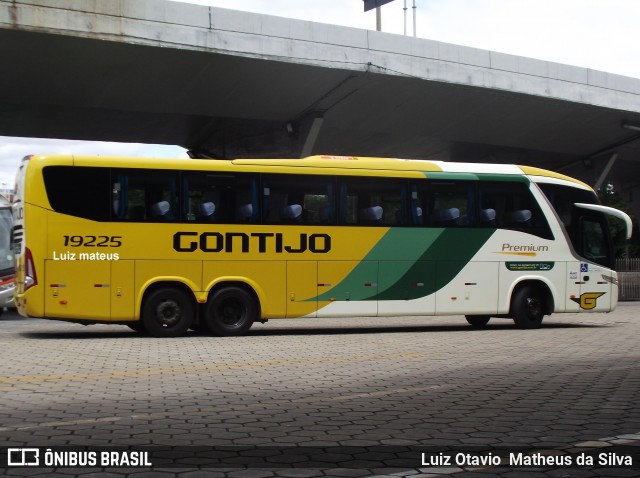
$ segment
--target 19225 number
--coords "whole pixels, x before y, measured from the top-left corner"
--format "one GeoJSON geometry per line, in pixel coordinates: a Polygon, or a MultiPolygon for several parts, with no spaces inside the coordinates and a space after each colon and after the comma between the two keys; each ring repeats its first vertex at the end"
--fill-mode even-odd
{"type": "Polygon", "coordinates": [[[86,235],[88,236],[74,235],[70,236],[66,235],[64,237],[64,246],[77,247],[120,247],[122,244],[122,236],[100,236],[86,235]]]}

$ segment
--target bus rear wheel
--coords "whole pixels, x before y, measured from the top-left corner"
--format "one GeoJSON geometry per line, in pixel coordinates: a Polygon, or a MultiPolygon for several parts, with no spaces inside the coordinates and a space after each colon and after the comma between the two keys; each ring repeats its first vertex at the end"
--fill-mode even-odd
{"type": "Polygon", "coordinates": [[[130,329],[136,332],[141,334],[145,334],[147,332],[145,327],[142,321],[138,321],[134,322],[131,322],[126,324],[130,329]]]}
{"type": "Polygon", "coordinates": [[[206,306],[204,319],[207,327],[211,333],[220,336],[237,336],[242,335],[247,332],[257,318],[258,307],[254,298],[249,292],[240,287],[231,286],[225,287],[215,292],[209,300],[206,306]]]}
{"type": "Polygon", "coordinates": [[[470,325],[474,328],[478,328],[478,329],[486,327],[491,317],[489,316],[485,316],[477,315],[479,316],[466,315],[465,317],[469,325],[470,325]]]}
{"type": "Polygon", "coordinates": [[[511,308],[511,315],[516,326],[521,329],[535,329],[540,328],[544,315],[544,297],[537,287],[525,286],[517,290],[512,297],[511,308]]]}
{"type": "Polygon", "coordinates": [[[183,335],[188,330],[192,323],[194,318],[194,305],[188,294],[183,291],[176,288],[167,287],[155,290],[145,299],[142,311],[142,322],[147,332],[154,337],[175,337],[183,335]]]}

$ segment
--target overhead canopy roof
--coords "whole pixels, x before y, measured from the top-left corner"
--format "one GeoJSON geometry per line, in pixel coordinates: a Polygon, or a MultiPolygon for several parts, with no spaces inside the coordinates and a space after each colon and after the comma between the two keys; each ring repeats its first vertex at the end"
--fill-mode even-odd
{"type": "Polygon", "coordinates": [[[177,144],[209,157],[296,157],[312,154],[357,155],[526,164],[564,172],[595,185],[615,152],[617,158],[608,176],[624,191],[640,186],[640,80],[591,70],[426,40],[255,14],[155,0],[100,2],[40,0],[0,0],[0,48],[4,68],[0,80],[0,135],[177,144]]]}

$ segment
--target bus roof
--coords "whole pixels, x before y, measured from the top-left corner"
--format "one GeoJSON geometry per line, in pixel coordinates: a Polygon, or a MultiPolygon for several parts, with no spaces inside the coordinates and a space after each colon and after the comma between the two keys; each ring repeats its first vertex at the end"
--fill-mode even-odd
{"type": "Polygon", "coordinates": [[[535,182],[569,182],[578,187],[591,190],[593,189],[582,181],[551,171],[534,167],[509,164],[452,162],[391,158],[319,155],[296,159],[240,159],[228,160],[206,159],[170,159],[131,157],[75,156],[38,156],[30,156],[31,161],[40,162],[42,166],[53,164],[57,165],[131,167],[156,169],[156,168],[198,170],[207,170],[212,161],[221,169],[230,171],[242,167],[252,171],[266,167],[273,168],[273,172],[294,172],[288,168],[310,168],[307,172],[312,173],[313,169],[332,170],[331,173],[344,174],[354,170],[366,171],[372,175],[386,175],[390,171],[403,172],[408,176],[430,177],[471,178],[477,175],[489,175],[526,176],[535,182]]]}

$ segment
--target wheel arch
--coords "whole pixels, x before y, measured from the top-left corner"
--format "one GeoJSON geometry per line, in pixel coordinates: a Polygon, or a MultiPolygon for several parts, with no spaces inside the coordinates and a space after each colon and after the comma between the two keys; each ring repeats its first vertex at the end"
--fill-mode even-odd
{"type": "Polygon", "coordinates": [[[194,291],[194,284],[192,284],[179,278],[171,277],[167,278],[156,278],[147,282],[143,286],[136,302],[135,311],[135,320],[141,320],[141,314],[146,298],[152,293],[160,288],[171,287],[181,290],[189,295],[193,299],[194,307],[196,307],[198,303],[197,297],[194,291]]]}
{"type": "Polygon", "coordinates": [[[219,290],[226,287],[240,287],[249,293],[254,299],[258,309],[257,312],[258,317],[261,317],[263,300],[264,300],[264,294],[261,288],[254,282],[242,277],[225,277],[216,280],[210,284],[206,296],[208,301],[219,290]]]}
{"type": "Polygon", "coordinates": [[[519,290],[525,287],[532,287],[540,291],[543,297],[544,313],[546,315],[551,315],[555,309],[555,304],[557,301],[557,292],[553,284],[544,278],[536,277],[524,277],[512,285],[508,295],[508,301],[507,308],[509,317],[513,311],[511,310],[513,297],[517,292],[519,290]]]}
{"type": "Polygon", "coordinates": [[[260,321],[260,304],[257,295],[253,289],[243,282],[226,281],[228,282],[220,282],[218,286],[211,289],[206,305],[202,309],[202,324],[213,334],[217,336],[236,336],[245,335],[255,322],[260,321]]]}

